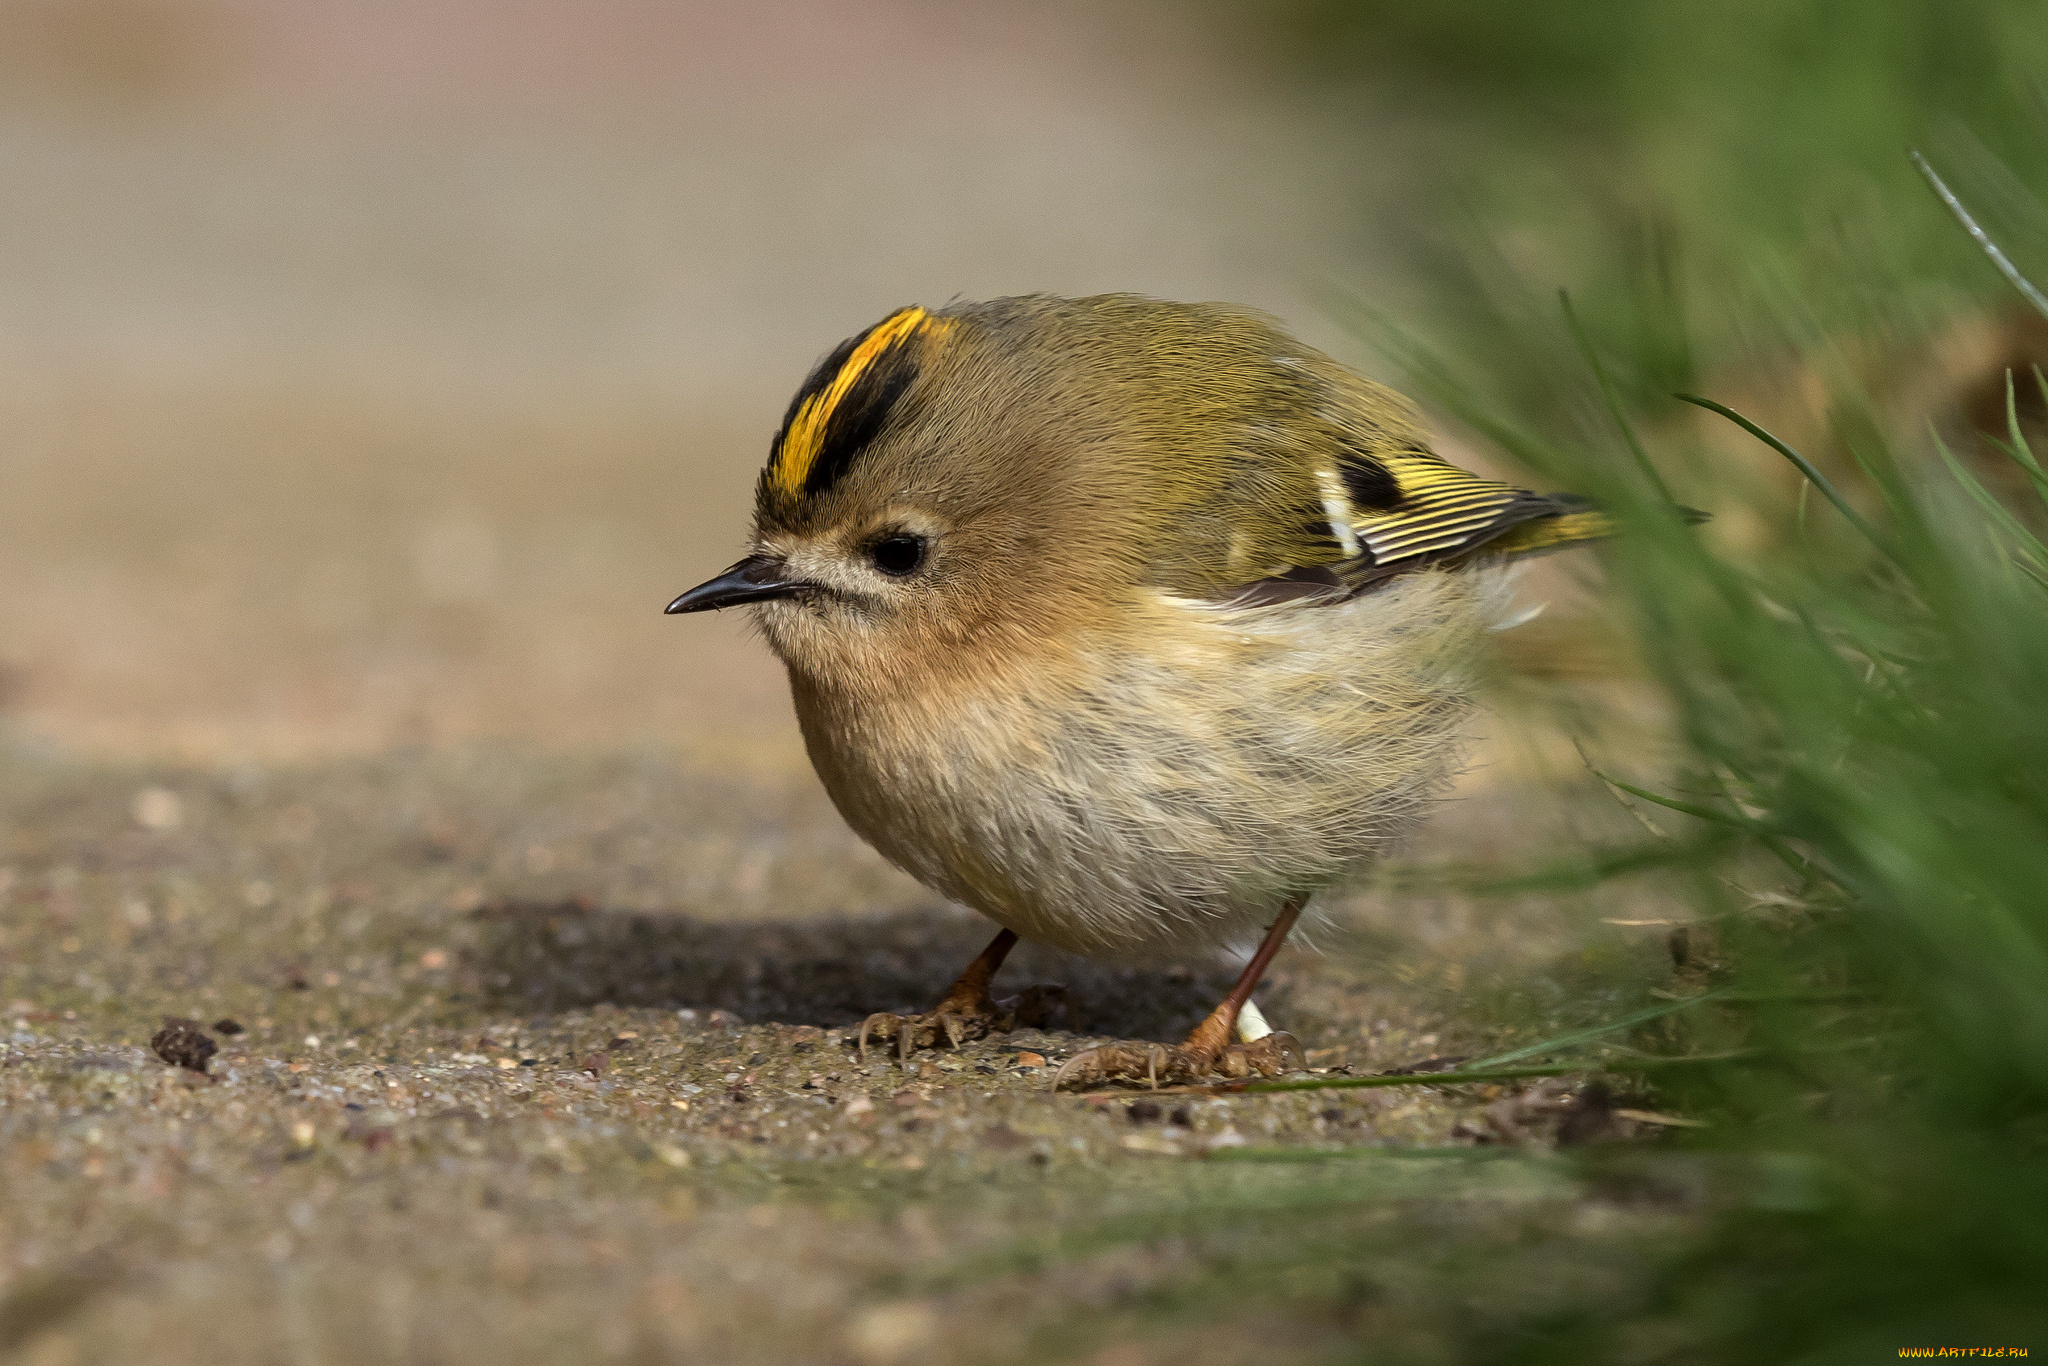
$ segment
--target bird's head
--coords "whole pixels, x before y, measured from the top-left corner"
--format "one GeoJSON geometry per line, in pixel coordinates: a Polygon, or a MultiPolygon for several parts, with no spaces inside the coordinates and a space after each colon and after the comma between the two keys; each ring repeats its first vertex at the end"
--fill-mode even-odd
{"type": "Polygon", "coordinates": [[[1269,458],[1273,442],[1295,439],[1290,416],[1307,408],[1314,377],[1265,320],[1238,311],[1120,296],[1073,300],[1033,296],[933,311],[905,307],[840,345],[813,370],[790,404],[759,481],[751,555],[673,601],[670,613],[755,604],[767,639],[795,671],[820,679],[887,680],[936,671],[971,677],[975,669],[1055,647],[1113,619],[1141,587],[1200,593],[1254,578],[1274,565],[1300,562],[1299,529],[1320,498],[1302,462],[1269,458]],[[1280,515],[1244,518],[1246,502],[1280,515]]]}

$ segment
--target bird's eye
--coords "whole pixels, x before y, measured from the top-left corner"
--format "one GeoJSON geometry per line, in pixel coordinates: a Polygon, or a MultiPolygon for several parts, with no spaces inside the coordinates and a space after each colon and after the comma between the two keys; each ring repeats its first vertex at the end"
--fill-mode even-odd
{"type": "Polygon", "coordinates": [[[907,576],[917,570],[924,563],[927,547],[926,538],[908,533],[891,533],[876,540],[869,546],[869,556],[875,567],[883,573],[895,577],[907,576]]]}

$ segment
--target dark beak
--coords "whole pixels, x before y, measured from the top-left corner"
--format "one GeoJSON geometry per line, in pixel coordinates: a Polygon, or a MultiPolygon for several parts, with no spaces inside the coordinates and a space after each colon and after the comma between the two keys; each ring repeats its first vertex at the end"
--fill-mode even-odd
{"type": "Polygon", "coordinates": [[[813,589],[818,585],[790,576],[783,562],[769,557],[757,555],[741,560],[712,579],[693,588],[670,603],[665,610],[668,615],[718,609],[791,596],[813,589]]]}

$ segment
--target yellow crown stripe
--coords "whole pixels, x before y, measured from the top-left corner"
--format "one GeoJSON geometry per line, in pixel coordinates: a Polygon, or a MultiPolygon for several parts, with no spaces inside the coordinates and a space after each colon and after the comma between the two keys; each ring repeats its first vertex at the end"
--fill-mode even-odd
{"type": "Polygon", "coordinates": [[[862,376],[890,348],[908,339],[933,320],[925,308],[913,305],[889,316],[869,331],[826,387],[804,401],[791,421],[775,461],[772,484],[792,497],[800,492],[822,446],[826,425],[833,411],[862,376]]]}

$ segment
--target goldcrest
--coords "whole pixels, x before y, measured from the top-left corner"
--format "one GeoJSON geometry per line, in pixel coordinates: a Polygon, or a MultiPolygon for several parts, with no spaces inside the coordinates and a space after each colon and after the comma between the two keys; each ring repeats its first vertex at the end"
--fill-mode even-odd
{"type": "Polygon", "coordinates": [[[1455,771],[1482,638],[1505,614],[1504,561],[1606,534],[1609,520],[1579,498],[1535,493],[1469,473],[1438,458],[1412,405],[1243,309],[1106,294],[1081,299],[1031,296],[896,312],[826,355],[792,400],[759,480],[751,554],[670,604],[672,614],[748,604],[788,672],[808,755],[845,820],[895,865],[1004,928],[938,1007],[922,1016],[874,1016],[861,1032],[910,1050],[1043,1018],[1055,1000],[1044,988],[998,1005],[989,980],[1018,936],[1084,954],[1135,955],[1260,944],[1232,995],[1181,1045],[1111,1044],[1068,1061],[1062,1085],[1278,1072],[1299,1053],[1282,1033],[1231,1042],[1264,966],[1317,895],[1354,879],[1393,848],[1455,771]]]}

